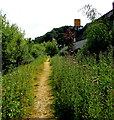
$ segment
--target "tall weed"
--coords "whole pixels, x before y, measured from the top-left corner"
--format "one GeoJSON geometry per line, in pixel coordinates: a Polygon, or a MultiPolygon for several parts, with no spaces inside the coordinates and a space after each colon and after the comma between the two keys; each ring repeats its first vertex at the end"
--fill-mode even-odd
{"type": "Polygon", "coordinates": [[[55,116],[60,119],[71,120],[78,120],[85,119],[83,120],[94,119],[100,120],[103,119],[109,119],[113,120],[114,114],[114,70],[112,66],[112,58],[108,57],[107,58],[102,55],[100,55],[100,62],[98,63],[96,62],[94,57],[90,56],[90,57],[84,59],[84,58],[80,61],[75,57],[70,56],[64,57],[56,56],[51,59],[52,69],[53,70],[51,78],[51,83],[55,97],[55,99],[53,103],[53,107],[55,111],[55,116]]]}
{"type": "Polygon", "coordinates": [[[2,118],[4,120],[15,119],[20,119],[26,116],[28,116],[31,107],[34,101],[33,97],[32,83],[34,79],[34,75],[36,71],[37,66],[43,63],[43,61],[47,58],[41,57],[40,57],[34,61],[30,64],[16,68],[13,72],[3,76],[2,89],[3,89],[2,96],[2,113],[3,111],[2,118]]]}

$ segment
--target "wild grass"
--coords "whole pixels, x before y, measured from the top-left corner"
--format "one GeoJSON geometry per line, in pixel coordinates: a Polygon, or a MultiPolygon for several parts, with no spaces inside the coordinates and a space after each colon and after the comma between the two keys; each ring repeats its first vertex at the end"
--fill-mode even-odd
{"type": "Polygon", "coordinates": [[[34,75],[38,66],[42,64],[43,64],[44,60],[46,60],[47,59],[43,56],[44,57],[40,57],[30,64],[23,66],[21,66],[15,69],[12,73],[8,73],[8,74],[3,76],[2,89],[2,119],[5,120],[16,119],[14,120],[23,118],[27,116],[27,118],[32,107],[34,100],[34,96],[32,88],[32,83],[34,80],[34,75]]]}
{"type": "Polygon", "coordinates": [[[2,73],[0,71],[0,120],[2,119],[2,73]]]}
{"type": "Polygon", "coordinates": [[[113,120],[114,116],[114,69],[113,67],[111,55],[108,55],[108,57],[104,57],[103,55],[100,55],[100,62],[98,63],[93,56],[87,57],[84,58],[80,60],[76,57],[68,56],[64,57],[56,56],[51,59],[52,69],[51,84],[53,88],[53,92],[55,97],[55,99],[53,103],[53,107],[55,111],[55,115],[58,119],[67,120],[95,120],[93,119],[102,120],[113,120]]]}

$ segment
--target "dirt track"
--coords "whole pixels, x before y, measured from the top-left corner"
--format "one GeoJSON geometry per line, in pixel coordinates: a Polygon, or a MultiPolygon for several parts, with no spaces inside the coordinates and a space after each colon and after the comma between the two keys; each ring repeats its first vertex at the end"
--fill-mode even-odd
{"type": "Polygon", "coordinates": [[[35,101],[34,108],[31,114],[32,118],[53,118],[53,114],[51,108],[50,109],[50,104],[52,104],[53,97],[50,91],[51,89],[51,85],[50,87],[49,82],[48,80],[51,72],[51,68],[50,64],[49,59],[45,62],[44,61],[44,65],[43,70],[41,74],[42,75],[38,75],[38,85],[35,89],[35,101]]]}

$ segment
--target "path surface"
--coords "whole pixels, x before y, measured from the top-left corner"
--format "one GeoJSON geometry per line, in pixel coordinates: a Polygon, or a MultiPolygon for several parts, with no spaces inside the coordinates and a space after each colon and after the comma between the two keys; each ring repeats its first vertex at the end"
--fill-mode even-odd
{"type": "Polygon", "coordinates": [[[51,108],[50,109],[50,104],[52,104],[53,97],[50,91],[51,89],[51,85],[50,87],[48,79],[49,77],[51,72],[51,68],[50,64],[49,59],[45,62],[44,63],[44,67],[42,72],[40,76],[39,74],[38,77],[39,81],[38,79],[38,85],[36,89],[35,90],[35,101],[34,108],[31,114],[32,114],[32,118],[53,118],[53,114],[51,108]]]}

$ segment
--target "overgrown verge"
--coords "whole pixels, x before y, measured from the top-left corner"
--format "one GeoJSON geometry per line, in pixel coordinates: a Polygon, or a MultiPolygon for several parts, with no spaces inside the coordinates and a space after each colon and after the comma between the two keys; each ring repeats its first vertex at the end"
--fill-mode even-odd
{"type": "Polygon", "coordinates": [[[114,70],[112,66],[112,59],[109,54],[107,58],[102,55],[100,55],[100,62],[98,63],[96,62],[95,57],[91,56],[78,62],[77,61],[75,57],[70,56],[64,57],[56,56],[51,59],[52,69],[51,84],[53,88],[55,99],[53,103],[53,107],[55,111],[55,115],[58,119],[65,120],[91,120],[95,119],[99,120],[110,119],[112,120],[114,115],[114,70]]]}
{"type": "Polygon", "coordinates": [[[43,64],[44,60],[46,60],[46,57],[43,56],[38,58],[35,61],[30,64],[23,66],[21,66],[15,69],[12,73],[8,73],[8,74],[3,76],[2,89],[3,89],[2,94],[2,118],[3,120],[18,119],[16,120],[23,118],[27,116],[27,118],[30,111],[32,105],[34,101],[33,97],[32,82],[35,80],[34,75],[36,71],[37,66],[43,64]]]}
{"type": "Polygon", "coordinates": [[[0,120],[2,119],[2,109],[1,111],[2,105],[2,75],[0,71],[0,120]]]}

